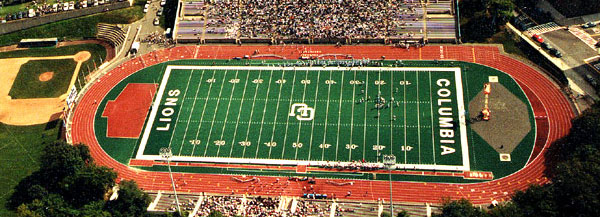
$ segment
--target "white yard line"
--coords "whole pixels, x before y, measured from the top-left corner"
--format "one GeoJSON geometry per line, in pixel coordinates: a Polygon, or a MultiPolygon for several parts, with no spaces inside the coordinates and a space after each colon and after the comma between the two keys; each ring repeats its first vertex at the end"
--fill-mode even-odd
{"type": "Polygon", "coordinates": [[[437,163],[435,159],[435,139],[434,122],[433,104],[433,100],[432,98],[433,94],[432,89],[432,82],[431,71],[429,71],[429,82],[430,96],[431,122],[432,140],[432,146],[433,160],[433,164],[436,165],[437,163]]]}
{"type": "MultiPolygon", "coordinates": [[[[356,85],[353,85],[352,103],[351,110],[351,118],[350,137],[350,146],[354,146],[353,140],[353,136],[354,118],[354,105],[356,104],[355,101],[355,94],[356,85]]],[[[350,147],[349,150],[349,156],[348,161],[351,161],[352,152],[352,148],[350,147]]],[[[353,80],[356,80],[356,70],[354,70],[353,73],[353,80]]],[[[364,144],[363,145],[364,147],[364,144]]]]}
{"type": "Polygon", "coordinates": [[[342,103],[343,89],[345,71],[342,71],[342,79],[340,90],[340,98],[339,96],[340,101],[338,109],[338,124],[337,122],[338,127],[337,129],[336,148],[335,161],[339,160],[337,159],[339,146],[339,138],[340,124],[342,103]]]}
{"type": "MultiPolygon", "coordinates": [[[[390,117],[391,121],[390,128],[390,153],[393,154],[393,145],[394,147],[393,138],[394,135],[393,130],[393,122],[394,120],[393,115],[393,111],[394,103],[396,102],[392,102],[390,98],[390,117]]],[[[395,82],[393,78],[394,73],[392,70],[391,75],[391,82],[390,93],[391,97],[393,97],[394,85],[393,87],[394,82],[395,82]]]]}
{"type": "MultiPolygon", "coordinates": [[[[367,70],[366,75],[366,79],[364,89],[365,87],[365,91],[363,95],[364,99],[363,101],[364,105],[364,126],[363,145],[363,159],[367,158],[366,157],[366,149],[367,145],[366,140],[367,120],[367,112],[368,110],[367,105],[368,103],[366,101],[368,95],[369,77],[369,73],[367,70]]],[[[376,158],[376,162],[379,162],[378,157],[379,159],[379,149],[376,150],[377,153],[376,158]]]]}
{"type": "Polygon", "coordinates": [[[217,103],[214,110],[213,119],[210,126],[209,135],[207,140],[207,144],[205,148],[205,150],[203,156],[206,157],[206,154],[211,140],[213,128],[217,113],[218,108],[220,104],[220,100],[222,93],[222,92],[224,85],[225,80],[227,80],[226,78],[228,70],[225,70],[222,81],[220,89],[218,98],[217,103]]]}
{"type": "MultiPolygon", "coordinates": [[[[184,93],[181,106],[177,115],[177,117],[175,120],[175,121],[179,120],[179,118],[183,110],[183,106],[185,102],[185,97],[187,93],[187,91],[189,87],[190,81],[193,74],[194,70],[192,70],[189,77],[188,76],[188,81],[184,93]]],[[[175,125],[173,128],[169,142],[169,146],[168,146],[170,149],[175,133],[176,129],[178,124],[175,124],[175,125]]]]}
{"type": "MultiPolygon", "coordinates": [[[[406,71],[404,71],[403,74],[403,80],[405,81],[405,85],[403,85],[403,90],[404,88],[403,95],[403,104],[404,108],[403,110],[404,116],[403,114],[404,120],[404,144],[402,145],[406,146],[407,140],[407,135],[406,115],[406,76],[406,71]]],[[[404,150],[404,163],[407,164],[407,152],[408,151],[404,150]]]]}
{"type": "MultiPolygon", "coordinates": [[[[378,107],[377,110],[377,138],[376,143],[379,147],[380,143],[380,121],[381,117],[380,116],[380,111],[378,107]]],[[[377,95],[379,98],[381,91],[381,85],[377,85],[378,91],[377,95]]],[[[378,81],[381,82],[381,70],[377,72],[378,74],[378,81]]],[[[378,100],[378,98],[374,99],[377,100],[378,100]]],[[[390,145],[391,147],[391,144],[390,145]]]]}
{"type": "MultiPolygon", "coordinates": [[[[311,155],[312,151],[312,147],[314,131],[315,120],[312,120],[311,133],[309,143],[309,149],[308,158],[306,159],[310,160],[311,155]]],[[[316,83],[317,88],[316,86],[314,105],[315,112],[317,111],[317,107],[318,103],[317,104],[319,86],[320,78],[321,71],[318,71],[318,75],[316,83]]]]}
{"type": "Polygon", "coordinates": [[[233,138],[231,144],[230,152],[229,156],[231,157],[233,148],[235,144],[235,140],[236,138],[239,121],[241,114],[241,110],[243,107],[244,100],[246,91],[247,85],[249,78],[250,71],[247,71],[247,76],[245,80],[244,91],[243,89],[242,99],[239,107],[237,119],[235,124],[235,128],[233,138]]]}
{"type": "MultiPolygon", "coordinates": [[[[274,122],[277,122],[278,112],[280,103],[282,87],[283,87],[283,84],[280,84],[278,97],[277,100],[276,110],[275,113],[274,122]]],[[[276,125],[274,125],[273,128],[271,137],[270,142],[273,142],[276,125]]],[[[269,147],[269,158],[270,158],[273,146],[271,145],[269,147]]],[[[284,79],[285,71],[282,71],[282,74],[280,80],[282,80],[284,79]]],[[[272,80],[271,82],[273,82],[272,80]]],[[[270,143],[272,144],[274,143],[270,143]]]]}
{"type": "Polygon", "coordinates": [[[419,165],[421,162],[421,137],[420,115],[419,90],[419,71],[417,71],[416,73],[416,77],[417,95],[417,117],[418,125],[417,123],[418,129],[418,143],[419,151],[418,149],[419,159],[419,165]]]}
{"type": "MultiPolygon", "coordinates": [[[[302,122],[303,121],[299,121],[298,124],[298,130],[296,142],[297,144],[301,143],[299,141],[301,132],[302,122]]],[[[304,103],[305,102],[306,88],[308,85],[309,84],[304,84],[303,92],[302,97],[302,103],[304,103]]],[[[294,160],[297,160],[298,149],[300,148],[302,148],[297,146],[295,149],[295,153],[294,160]]],[[[305,79],[303,80],[309,80],[308,77],[308,70],[307,70],[305,75],[305,79]]],[[[313,122],[314,124],[314,119],[313,122]]]]}
{"type": "MultiPolygon", "coordinates": [[[[285,115],[287,116],[286,121],[286,125],[284,137],[283,150],[282,148],[281,158],[283,159],[285,151],[285,148],[287,144],[287,138],[290,115],[285,115]]],[[[293,96],[294,91],[295,87],[296,71],[295,69],[294,71],[294,75],[292,83],[292,91],[291,91],[289,103],[288,108],[291,108],[293,96]]],[[[283,85],[283,84],[284,83],[280,84],[283,85]]]]}
{"type": "MultiPolygon", "coordinates": [[[[195,105],[197,100],[195,98],[197,97],[203,78],[203,77],[205,70],[202,70],[201,78],[196,91],[195,92],[194,100],[192,106],[192,108],[189,114],[188,118],[188,122],[186,126],[186,127],[181,144],[181,146],[179,150],[178,155],[181,155],[182,150],[184,145],[186,136],[188,131],[189,123],[193,114],[194,108],[195,110],[195,105]]],[[[192,72],[193,74],[193,69],[192,72]]]]}
{"type": "MultiPolygon", "coordinates": [[[[231,99],[233,96],[235,89],[235,88],[237,85],[237,83],[234,83],[231,92],[230,97],[228,101],[228,105],[227,107],[225,121],[223,125],[222,132],[220,138],[220,140],[223,140],[223,138],[226,126],[227,121],[229,114],[230,106],[232,101],[231,99]]],[[[236,73],[234,79],[238,79],[239,70],[236,70],[236,73]]],[[[221,146],[218,146],[218,148],[216,156],[218,157],[219,155],[221,146]]]]}
{"type": "MultiPolygon", "coordinates": [[[[256,100],[256,96],[258,91],[258,87],[261,85],[258,83],[257,82],[255,89],[255,91],[252,104],[250,117],[248,121],[248,124],[246,136],[244,141],[248,141],[249,134],[250,128],[252,121],[253,114],[255,109],[254,110],[256,100]]],[[[245,155],[245,153],[247,146],[244,146],[242,154],[242,159],[245,155]]],[[[257,79],[261,79],[262,71],[263,70],[259,70],[259,75],[257,79]]]]}
{"type": "MultiPolygon", "coordinates": [[[[256,155],[255,153],[255,158],[258,158],[258,154],[261,142],[262,134],[263,129],[266,110],[267,108],[270,91],[271,82],[274,70],[271,70],[271,73],[269,77],[269,82],[267,91],[267,95],[265,99],[265,104],[263,110],[261,121],[260,129],[259,132],[259,136],[257,144],[256,155]]],[[[276,126],[274,125],[273,125],[274,127],[276,126]]]]}
{"type": "MultiPolygon", "coordinates": [[[[200,124],[198,128],[195,136],[195,140],[198,140],[198,136],[202,126],[204,115],[206,110],[206,106],[212,89],[213,82],[211,82],[209,86],[209,90],[207,92],[207,96],[203,106],[202,115],[200,120],[200,124]]],[[[199,145],[194,145],[192,151],[191,156],[193,156],[195,151],[195,148],[199,145]]],[[[216,74],[216,70],[212,70],[213,72],[211,79],[214,79],[214,75],[216,74]]],[[[204,81],[199,81],[202,82],[204,81]]],[[[201,142],[202,144],[202,141],[201,142]]]]}
{"type": "MultiPolygon", "coordinates": [[[[327,133],[327,124],[328,120],[329,104],[331,103],[327,103],[326,110],[325,125],[323,135],[323,143],[322,141],[323,146],[321,147],[322,151],[322,155],[321,159],[323,162],[324,156],[324,151],[326,147],[325,148],[327,133]]],[[[327,101],[329,101],[330,97],[331,84],[329,85],[328,86],[328,92],[327,101]]],[[[329,71],[330,77],[329,75],[329,80],[332,80],[332,71],[329,71]]]]}

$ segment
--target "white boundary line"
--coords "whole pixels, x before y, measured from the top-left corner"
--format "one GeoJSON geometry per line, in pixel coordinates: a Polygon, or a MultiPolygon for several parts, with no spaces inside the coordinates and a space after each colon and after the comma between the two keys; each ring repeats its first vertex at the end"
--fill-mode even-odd
{"type": "MultiPolygon", "coordinates": [[[[455,73],[456,90],[457,96],[459,115],[461,138],[461,147],[463,162],[463,166],[447,165],[431,165],[409,164],[396,164],[396,169],[415,169],[438,170],[443,170],[466,171],[470,170],[468,148],[466,133],[466,122],[464,114],[465,107],[462,86],[462,80],[461,69],[456,67],[442,68],[413,67],[403,68],[393,68],[363,67],[359,68],[355,67],[281,67],[259,66],[248,67],[246,66],[185,66],[180,65],[176,66],[168,66],[161,82],[160,88],[152,108],[148,123],[145,128],[143,136],[138,151],[136,155],[136,159],[149,160],[161,160],[161,155],[144,155],[143,152],[148,141],[149,135],[158,111],[159,105],[162,99],[171,70],[176,69],[195,69],[230,70],[234,69],[241,70],[263,70],[267,69],[287,71],[294,70],[307,70],[311,71],[324,70],[340,71],[345,70],[378,71],[417,71],[426,69],[432,71],[451,71],[455,73]]],[[[267,164],[283,164],[290,165],[323,164],[328,161],[307,161],[289,160],[267,159],[254,159],[232,158],[210,157],[201,157],[173,156],[171,160],[178,161],[183,161],[187,162],[192,161],[215,162],[220,163],[244,163],[267,164]]]]}
{"type": "Polygon", "coordinates": [[[455,68],[454,72],[455,76],[455,84],[457,96],[457,99],[459,122],[461,137],[460,135],[461,143],[461,150],[463,162],[463,171],[470,171],[470,163],[468,146],[466,124],[465,110],[464,101],[463,89],[462,80],[462,74],[460,68],[455,68]]]}

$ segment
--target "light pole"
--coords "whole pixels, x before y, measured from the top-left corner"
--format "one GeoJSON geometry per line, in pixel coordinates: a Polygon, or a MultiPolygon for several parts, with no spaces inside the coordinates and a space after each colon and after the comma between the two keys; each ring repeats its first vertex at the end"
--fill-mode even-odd
{"type": "Polygon", "coordinates": [[[176,190],[174,181],[171,170],[170,163],[170,159],[172,156],[171,148],[169,147],[164,147],[159,149],[159,151],[161,158],[165,158],[167,161],[168,168],[170,177],[172,184],[173,189],[175,197],[177,208],[178,213],[181,214],[181,212],[178,198],[176,190]]]}
{"type": "Polygon", "coordinates": [[[390,215],[393,216],[394,216],[393,202],[392,189],[392,180],[391,176],[392,166],[394,166],[396,163],[396,158],[393,154],[391,155],[384,155],[383,158],[383,164],[387,166],[389,173],[389,178],[390,196],[390,215]]]}

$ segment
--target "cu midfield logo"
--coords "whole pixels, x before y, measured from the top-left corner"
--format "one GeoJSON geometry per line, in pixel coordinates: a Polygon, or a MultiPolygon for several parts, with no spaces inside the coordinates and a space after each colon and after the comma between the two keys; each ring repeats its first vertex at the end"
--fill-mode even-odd
{"type": "Polygon", "coordinates": [[[296,116],[297,119],[301,121],[308,121],[313,120],[315,115],[314,108],[309,107],[304,103],[293,103],[290,110],[289,116],[296,116]]]}

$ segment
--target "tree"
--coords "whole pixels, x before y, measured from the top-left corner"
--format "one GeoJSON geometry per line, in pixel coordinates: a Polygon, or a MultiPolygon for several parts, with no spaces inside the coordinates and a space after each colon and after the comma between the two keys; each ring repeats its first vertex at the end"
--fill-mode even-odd
{"type": "Polygon", "coordinates": [[[513,195],[512,199],[515,204],[522,212],[523,216],[527,217],[542,216],[550,217],[557,216],[558,212],[556,204],[554,199],[553,188],[551,185],[546,185],[542,186],[538,185],[533,185],[524,191],[518,191],[513,195]]]}
{"type": "Polygon", "coordinates": [[[105,167],[100,167],[93,165],[79,170],[75,175],[67,177],[63,180],[62,185],[63,188],[62,193],[68,202],[77,207],[80,207],[91,202],[103,199],[107,191],[114,186],[117,175],[112,169],[105,167]]]}
{"type": "Polygon", "coordinates": [[[451,200],[447,198],[443,201],[442,212],[443,213],[432,216],[439,217],[482,217],[485,213],[478,208],[474,207],[472,203],[468,200],[464,198],[457,200],[451,200]]]}
{"type": "Polygon", "coordinates": [[[496,28],[500,25],[504,25],[513,15],[513,11],[515,6],[513,2],[513,0],[488,0],[488,2],[486,6],[487,14],[488,12],[489,17],[491,17],[492,25],[496,27],[496,28]]]}
{"type": "Polygon", "coordinates": [[[487,211],[489,217],[523,217],[522,211],[513,203],[512,202],[508,202],[503,204],[499,204],[498,206],[495,206],[488,210],[488,213],[487,211]]]}
{"type": "MultiPolygon", "coordinates": [[[[112,169],[95,165],[92,159],[87,146],[81,145],[72,146],[62,141],[58,141],[45,147],[41,162],[40,169],[19,182],[9,200],[9,207],[16,210],[20,216],[97,216],[104,217],[113,216],[112,210],[106,209],[108,207],[104,197],[114,185],[117,175],[112,169]]],[[[123,181],[119,200],[111,202],[112,207],[117,207],[115,216],[142,216],[146,214],[146,208],[150,200],[148,195],[140,190],[134,182],[123,181]]]]}
{"type": "Polygon", "coordinates": [[[142,216],[146,213],[146,209],[150,203],[150,198],[147,193],[140,190],[135,182],[131,180],[129,181],[125,180],[120,182],[119,186],[118,197],[116,200],[106,202],[105,210],[107,210],[113,214],[113,216],[142,216]]]}

